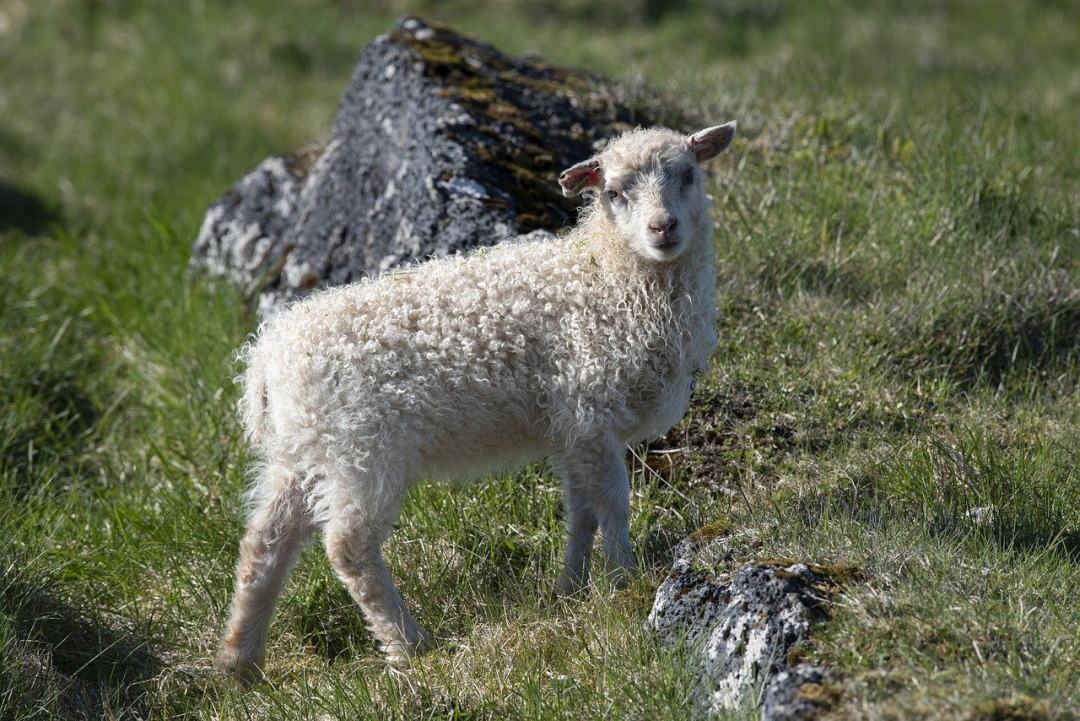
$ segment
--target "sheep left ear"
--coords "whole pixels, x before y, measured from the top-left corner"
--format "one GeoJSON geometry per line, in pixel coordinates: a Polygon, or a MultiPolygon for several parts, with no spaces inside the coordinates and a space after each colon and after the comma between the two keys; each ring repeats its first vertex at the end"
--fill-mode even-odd
{"type": "Polygon", "coordinates": [[[687,140],[688,147],[695,155],[698,162],[703,162],[712,158],[729,146],[735,135],[736,129],[736,120],[721,125],[707,128],[689,136],[687,140]]]}
{"type": "Polygon", "coordinates": [[[587,189],[598,187],[600,183],[600,161],[593,158],[578,163],[563,171],[558,178],[564,197],[571,197],[579,195],[587,189]]]}

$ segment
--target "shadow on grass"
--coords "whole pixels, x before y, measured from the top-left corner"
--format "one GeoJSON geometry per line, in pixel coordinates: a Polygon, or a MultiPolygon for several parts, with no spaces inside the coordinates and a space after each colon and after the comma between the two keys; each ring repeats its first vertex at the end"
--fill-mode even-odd
{"type": "Polygon", "coordinates": [[[956,297],[941,303],[930,318],[897,318],[889,337],[890,362],[909,375],[927,372],[944,373],[967,388],[983,382],[996,386],[1002,384],[1010,373],[1019,370],[1046,370],[1080,357],[1080,290],[1064,269],[1048,270],[1035,274],[1013,269],[1003,277],[985,278],[981,285],[956,293],[956,297]]]}
{"type": "MultiPolygon", "coordinates": [[[[293,595],[283,595],[277,623],[287,625],[311,652],[331,662],[377,654],[373,638],[363,619],[360,608],[351,598],[343,585],[327,568],[309,582],[304,593],[293,595]]],[[[307,553],[304,563],[324,563],[311,558],[311,554],[322,553],[321,546],[316,545],[314,550],[307,553]]]]}
{"type": "Polygon", "coordinates": [[[770,253],[766,261],[759,266],[757,277],[763,288],[773,294],[788,295],[799,292],[815,295],[832,297],[842,301],[860,303],[873,296],[880,288],[880,281],[869,271],[854,263],[833,260],[808,254],[805,248],[797,247],[789,242],[770,253]]]}
{"type": "Polygon", "coordinates": [[[38,196],[0,180],[0,233],[10,230],[17,230],[29,236],[40,234],[58,219],[57,212],[38,196]]]}
{"type": "Polygon", "coordinates": [[[601,22],[607,27],[650,26],[666,21],[685,27],[697,27],[704,22],[711,28],[722,27],[733,35],[765,31],[777,25],[783,18],[786,7],[790,4],[788,0],[761,0],[707,3],[703,4],[682,0],[597,0],[586,3],[569,0],[546,0],[542,2],[523,4],[534,22],[556,21],[564,24],[570,22],[594,23],[601,22]]]}
{"type": "MultiPolygon", "coordinates": [[[[7,680],[26,706],[45,711],[49,718],[101,718],[118,705],[128,714],[143,718],[149,710],[142,684],[160,673],[163,664],[145,641],[129,633],[112,629],[45,591],[38,585],[7,572],[0,579],[0,611],[13,626],[19,649],[4,649],[9,657],[6,672],[14,676],[7,680]]],[[[12,564],[4,563],[4,568],[14,568],[12,564]]]]}
{"type": "Polygon", "coordinates": [[[100,416],[99,408],[83,387],[77,370],[52,367],[42,369],[20,387],[7,389],[16,396],[10,399],[0,390],[0,398],[10,402],[9,407],[22,409],[3,430],[5,435],[0,440],[0,470],[13,479],[12,488],[18,498],[34,490],[30,487],[39,474],[33,473],[32,469],[55,464],[65,465],[82,454],[100,416]]]}
{"type": "Polygon", "coordinates": [[[997,446],[989,439],[971,435],[954,444],[935,439],[925,440],[909,453],[902,453],[854,477],[850,485],[802,502],[799,514],[812,523],[829,513],[837,513],[871,528],[883,529],[898,524],[920,527],[932,536],[971,537],[1006,552],[1050,553],[1080,564],[1080,519],[1075,508],[1075,472],[1067,459],[1042,447],[1016,449],[997,446]]]}

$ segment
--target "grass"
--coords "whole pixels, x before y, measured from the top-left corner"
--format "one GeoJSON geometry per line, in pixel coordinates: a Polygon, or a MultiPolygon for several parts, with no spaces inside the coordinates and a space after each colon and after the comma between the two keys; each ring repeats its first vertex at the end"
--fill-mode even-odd
{"type": "Polygon", "coordinates": [[[658,649],[641,627],[674,542],[695,529],[719,538],[717,567],[785,557],[859,570],[801,655],[833,667],[828,715],[836,718],[1067,719],[1080,710],[1080,477],[1077,472],[1080,339],[1080,15],[1070,2],[688,0],[680,3],[497,0],[494,9],[465,3],[83,0],[0,1],[0,430],[0,718],[685,718],[689,682],[678,656],[658,649]],[[428,14],[505,48],[607,73],[704,122],[741,121],[734,152],[714,165],[722,342],[685,422],[663,440],[634,452],[633,531],[645,574],[625,592],[600,587],[587,597],[558,605],[550,601],[561,544],[558,485],[542,467],[467,488],[426,488],[412,495],[387,553],[405,594],[440,646],[405,674],[385,671],[354,607],[315,548],[296,569],[272,632],[268,684],[246,695],[211,671],[209,661],[230,592],[246,457],[234,413],[233,354],[255,321],[232,291],[186,278],[188,251],[208,202],[263,157],[322,139],[360,48],[406,9],[428,14]]]}

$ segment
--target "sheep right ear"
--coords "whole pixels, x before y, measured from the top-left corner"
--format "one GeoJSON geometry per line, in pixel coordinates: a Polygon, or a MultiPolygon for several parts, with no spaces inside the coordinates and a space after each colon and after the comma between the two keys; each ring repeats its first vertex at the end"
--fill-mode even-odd
{"type": "Polygon", "coordinates": [[[688,147],[695,155],[698,162],[703,162],[712,158],[729,146],[735,135],[736,129],[736,122],[732,121],[725,124],[704,129],[688,137],[687,142],[688,147]]]}
{"type": "Polygon", "coordinates": [[[571,197],[579,195],[586,190],[600,186],[600,161],[593,158],[578,163],[563,171],[558,178],[564,197],[571,197]]]}

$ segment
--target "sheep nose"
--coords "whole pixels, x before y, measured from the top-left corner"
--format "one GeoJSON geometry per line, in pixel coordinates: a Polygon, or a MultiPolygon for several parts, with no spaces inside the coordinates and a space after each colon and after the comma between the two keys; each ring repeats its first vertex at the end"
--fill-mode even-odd
{"type": "Polygon", "coordinates": [[[649,229],[658,234],[669,233],[675,229],[677,225],[677,219],[670,216],[669,217],[657,219],[653,219],[649,224],[649,229]]]}

